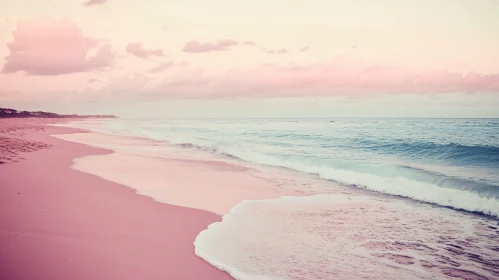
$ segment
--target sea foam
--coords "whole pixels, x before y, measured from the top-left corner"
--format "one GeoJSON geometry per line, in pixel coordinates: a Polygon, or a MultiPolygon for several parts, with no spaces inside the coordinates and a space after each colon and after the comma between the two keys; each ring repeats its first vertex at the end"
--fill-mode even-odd
{"type": "Polygon", "coordinates": [[[438,277],[444,279],[450,274],[474,275],[476,279],[493,276],[495,250],[493,245],[499,238],[493,230],[481,225],[479,219],[459,217],[459,213],[450,210],[428,206],[414,207],[400,202],[374,199],[361,196],[331,195],[318,195],[306,197],[285,197],[278,199],[242,202],[224,216],[222,222],[212,224],[198,235],[194,243],[196,255],[239,280],[273,279],[307,279],[314,280],[337,279],[434,279],[438,277]],[[479,260],[472,256],[481,255],[479,260]]]}
{"type": "Polygon", "coordinates": [[[347,185],[364,188],[369,190],[387,194],[410,198],[416,200],[473,212],[478,212],[493,216],[499,216],[499,201],[495,197],[487,197],[474,192],[447,187],[443,187],[435,184],[423,182],[400,176],[395,177],[378,175],[367,172],[363,172],[334,168],[327,165],[311,161],[303,160],[283,159],[276,156],[271,156],[259,153],[225,147],[219,150],[221,153],[231,155],[240,159],[260,164],[279,167],[283,167],[311,174],[315,174],[324,179],[332,180],[347,185]]]}

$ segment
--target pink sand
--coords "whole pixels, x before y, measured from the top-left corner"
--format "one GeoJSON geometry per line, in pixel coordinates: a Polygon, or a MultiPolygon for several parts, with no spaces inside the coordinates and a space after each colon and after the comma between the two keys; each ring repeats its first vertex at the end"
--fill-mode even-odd
{"type": "MultiPolygon", "coordinates": [[[[220,220],[220,216],[204,211],[174,206],[157,202],[146,196],[137,195],[134,190],[70,168],[73,159],[87,155],[99,155],[109,153],[109,151],[57,139],[48,135],[78,132],[73,129],[46,126],[44,130],[36,130],[20,137],[26,140],[46,143],[54,146],[21,154],[24,160],[0,165],[0,279],[30,280],[35,279],[120,279],[232,279],[228,275],[216,269],[194,255],[193,241],[198,233],[212,223],[220,220]]],[[[51,121],[22,119],[18,120],[0,120],[0,129],[14,124],[47,123],[51,121]]],[[[11,136],[18,134],[4,131],[3,135],[11,136]]]]}

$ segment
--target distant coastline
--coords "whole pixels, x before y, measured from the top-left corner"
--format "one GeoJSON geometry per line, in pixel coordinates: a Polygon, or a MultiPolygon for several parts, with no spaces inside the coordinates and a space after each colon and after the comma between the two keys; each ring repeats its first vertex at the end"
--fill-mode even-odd
{"type": "Polygon", "coordinates": [[[13,109],[7,108],[0,108],[0,118],[118,118],[117,116],[111,115],[78,115],[74,114],[70,115],[62,115],[50,112],[36,111],[21,111],[13,109]]]}

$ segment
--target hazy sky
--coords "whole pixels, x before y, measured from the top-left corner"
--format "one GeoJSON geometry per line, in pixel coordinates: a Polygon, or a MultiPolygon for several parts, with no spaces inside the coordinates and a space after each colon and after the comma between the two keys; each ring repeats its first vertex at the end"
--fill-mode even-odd
{"type": "Polygon", "coordinates": [[[453,117],[499,117],[499,0],[308,0],[213,0],[209,1],[193,0],[90,0],[1,0],[0,8],[0,106],[31,110],[40,109],[68,113],[109,113],[133,117],[453,117]]]}

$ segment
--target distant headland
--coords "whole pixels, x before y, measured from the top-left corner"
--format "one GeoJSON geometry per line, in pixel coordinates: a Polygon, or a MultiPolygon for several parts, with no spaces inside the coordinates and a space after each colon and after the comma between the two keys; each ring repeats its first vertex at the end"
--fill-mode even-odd
{"type": "Polygon", "coordinates": [[[113,115],[78,115],[74,114],[70,115],[62,115],[54,113],[49,112],[37,111],[21,111],[13,109],[5,108],[0,108],[0,118],[118,118],[113,115]]]}

